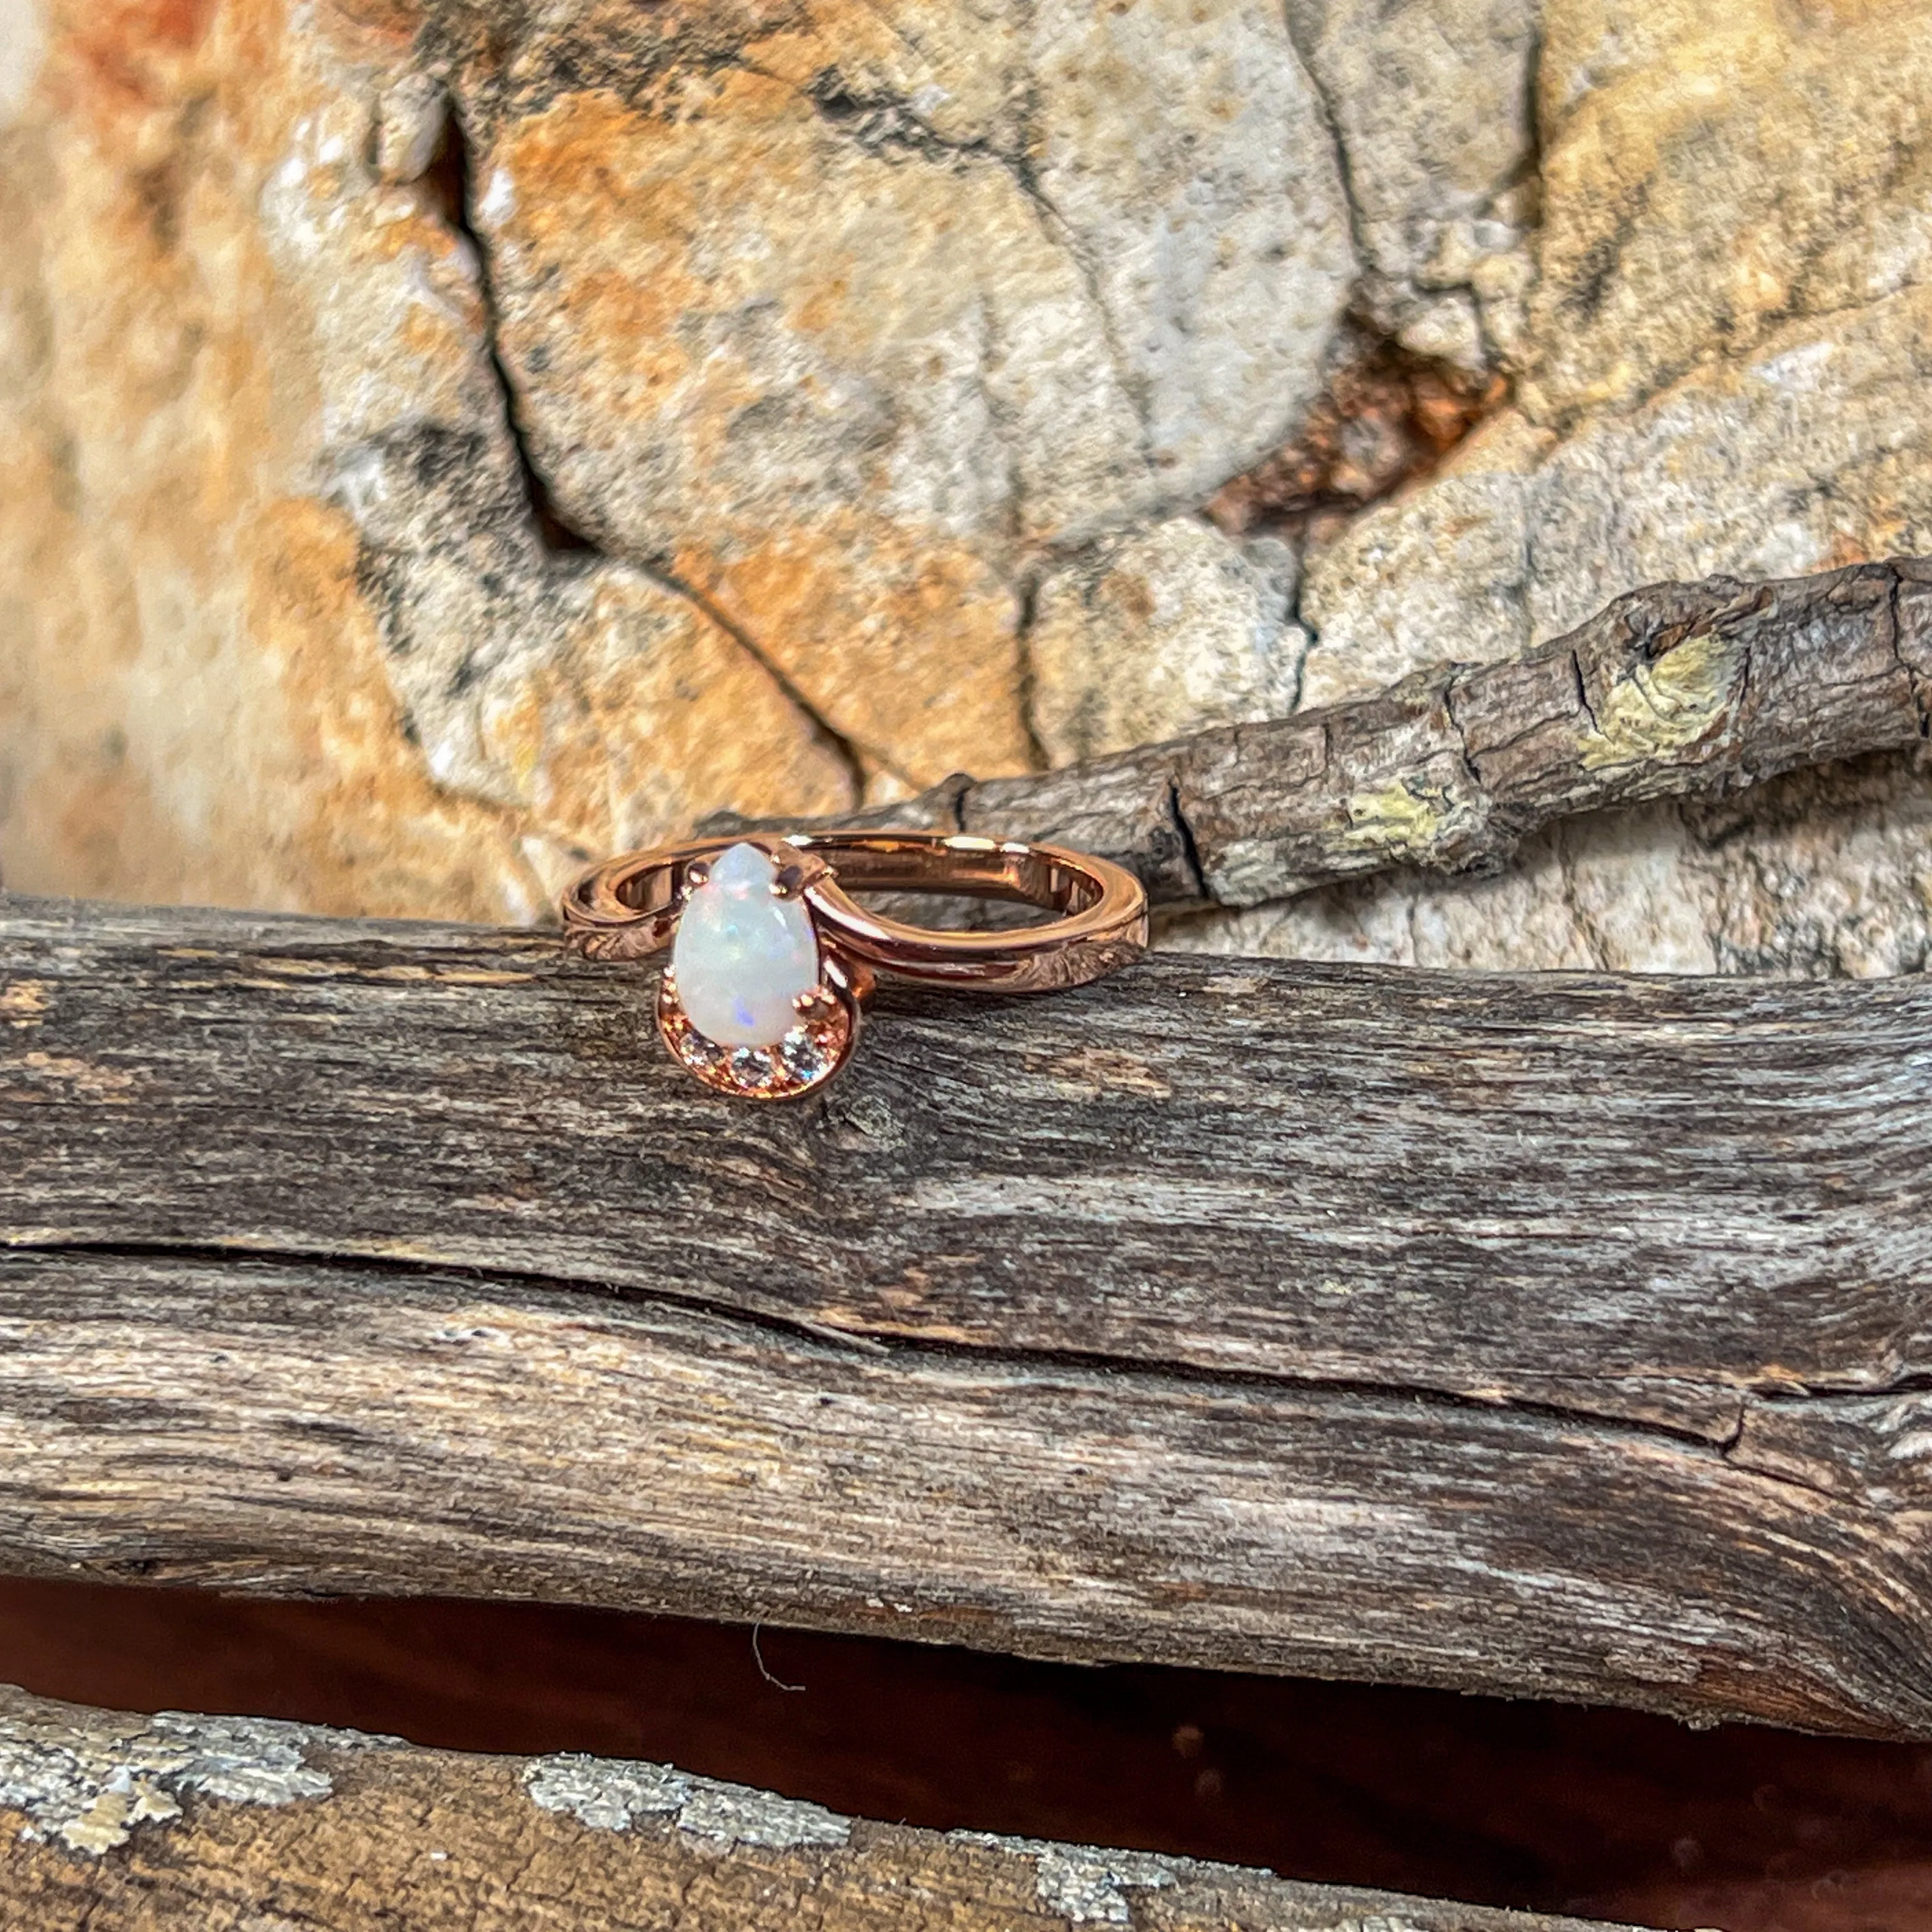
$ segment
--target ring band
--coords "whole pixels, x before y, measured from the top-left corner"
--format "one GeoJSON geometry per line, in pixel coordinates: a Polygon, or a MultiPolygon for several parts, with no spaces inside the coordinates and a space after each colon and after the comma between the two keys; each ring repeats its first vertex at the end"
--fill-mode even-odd
{"type": "Polygon", "coordinates": [[[593,959],[639,959],[672,947],[657,1000],[658,1028],[674,1054],[708,1086],[747,1098],[790,1099],[820,1087],[850,1057],[862,1005],[878,974],[982,992],[1031,993],[1079,986],[1134,962],[1148,949],[1147,898],[1138,879],[1113,862],[1048,845],[913,831],[834,831],[705,839],[621,855],[586,871],[562,896],[566,940],[593,959]],[[998,931],[952,931],[916,926],[868,910],[850,896],[854,890],[958,896],[1028,904],[1058,915],[1045,923],[998,931]]]}

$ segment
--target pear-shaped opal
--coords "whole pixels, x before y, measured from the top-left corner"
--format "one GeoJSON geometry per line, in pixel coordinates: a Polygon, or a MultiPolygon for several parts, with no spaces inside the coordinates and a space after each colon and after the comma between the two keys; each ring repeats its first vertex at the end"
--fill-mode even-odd
{"type": "Polygon", "coordinates": [[[671,956],[677,998],[692,1025],[710,1040],[728,1048],[775,1046],[800,1023],[795,1000],[819,985],[820,965],[816,934],[802,901],[778,898],[772,890],[778,869],[770,856],[755,846],[742,842],[730,848],[711,862],[709,879],[692,891],[680,914],[671,956]]]}

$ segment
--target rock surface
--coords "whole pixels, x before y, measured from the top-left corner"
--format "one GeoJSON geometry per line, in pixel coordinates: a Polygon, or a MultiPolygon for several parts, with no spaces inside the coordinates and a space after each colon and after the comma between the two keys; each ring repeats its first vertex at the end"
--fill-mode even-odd
{"type": "MultiPolygon", "coordinates": [[[[987,776],[1380,688],[1421,663],[1520,650],[1648,579],[1795,572],[1932,544],[1932,4],[1927,0],[1135,0],[1101,10],[1064,0],[514,6],[441,0],[5,0],[1,4],[0,859],[10,884],[128,896],[526,920],[584,857],[676,832],[708,812],[824,813],[969,768],[987,776]],[[1280,449],[1318,480],[1291,514],[1199,514],[1280,449]],[[1364,397],[1450,397],[1430,436],[1392,436],[1364,397]]],[[[1448,962],[1862,973],[1922,964],[1932,926],[1932,792],[1920,771],[1885,764],[1780,782],[1753,800],[1558,827],[1505,880],[1423,885],[1397,877],[1172,932],[1172,944],[1448,962]]]]}
{"type": "Polygon", "coordinates": [[[1183,516],[1093,547],[1041,579],[1030,632],[1034,727],[1046,759],[1054,766],[1184,734],[1204,726],[1285,716],[1296,707],[1308,637],[1292,616],[1298,572],[1294,552],[1277,539],[1262,538],[1244,546],[1230,542],[1202,518],[1183,516]]]}
{"type": "Polygon", "coordinates": [[[1364,272],[1358,305],[1410,350],[1471,368],[1484,368],[1522,340],[1523,298],[1534,276],[1527,232],[1535,208],[1533,69],[1540,27],[1536,0],[1287,0],[1291,29],[1326,101],[1345,170],[1364,272]]]}
{"type": "Polygon", "coordinates": [[[1192,504],[1280,439],[1311,400],[1353,275],[1345,207],[1326,128],[1273,0],[1154,0],[1100,10],[1075,0],[988,4],[963,16],[951,0],[812,0],[757,29],[716,8],[658,29],[617,0],[531,33],[489,82],[472,55],[458,85],[478,102],[478,226],[490,255],[504,362],[518,390],[532,452],[572,522],[622,554],[663,559],[730,612],[868,761],[923,783],[965,760],[1016,769],[1030,754],[1020,705],[1019,581],[1028,554],[1120,527],[1170,503],[1192,504]]]}
{"type": "MultiPolygon", "coordinates": [[[[808,795],[829,808],[850,794],[848,763],[751,652],[690,599],[628,560],[548,550],[529,502],[488,346],[486,299],[474,250],[424,184],[386,179],[374,132],[401,62],[260,8],[129,4],[54,16],[38,80],[6,138],[4,304],[0,612],[7,631],[3,856],[10,881],[105,895],[532,917],[582,850],[667,829],[736,790],[778,809],[808,795]]],[[[417,89],[412,165],[440,136],[440,94],[417,89]]]]}
{"type": "MultiPolygon", "coordinates": [[[[1499,657],[1563,632],[1630,584],[1671,578],[1798,574],[1932,542],[1932,10],[1922,4],[1709,10],[1628,0],[1550,0],[1540,77],[1544,214],[1516,406],[1484,425],[1423,486],[1361,515],[1308,556],[1300,612],[1317,638],[1304,673],[1305,704],[1374,691],[1430,662],[1499,657]]],[[[1526,963],[1663,970],[1874,974],[1922,968],[1932,940],[1932,789],[1922,769],[1893,761],[1782,782],[1718,813],[1690,806],[1558,829],[1506,880],[1460,886],[1392,879],[1176,935],[1209,947],[1478,966],[1526,963]]]]}

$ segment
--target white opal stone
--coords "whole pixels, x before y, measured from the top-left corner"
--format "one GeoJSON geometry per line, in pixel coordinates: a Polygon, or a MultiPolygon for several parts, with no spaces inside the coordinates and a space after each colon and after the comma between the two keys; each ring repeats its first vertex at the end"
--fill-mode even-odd
{"type": "Polygon", "coordinates": [[[677,998],[693,1027],[715,1042],[734,1048],[775,1046],[799,1022],[794,1000],[820,984],[817,938],[805,904],[797,899],[779,899],[771,891],[778,868],[766,854],[748,842],[729,848],[712,862],[709,880],[692,892],[680,916],[671,957],[677,998]]]}

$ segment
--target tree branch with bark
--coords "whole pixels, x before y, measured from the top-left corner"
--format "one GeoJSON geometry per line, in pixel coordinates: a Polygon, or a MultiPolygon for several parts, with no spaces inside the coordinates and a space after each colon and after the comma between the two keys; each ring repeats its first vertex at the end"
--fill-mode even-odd
{"type": "Polygon", "coordinates": [[[1797,768],[1924,745],[1932,728],[1932,561],[1906,557],[1795,580],[1654,585],[1620,598],[1578,629],[1525,653],[1486,664],[1437,665],[1366,698],[1268,722],[1225,727],[1040,774],[982,781],[958,774],[922,794],[838,822],[914,826],[1066,844],[1132,866],[1160,911],[1253,906],[1400,866],[1462,874],[1500,870],[1528,835],[1561,818],[1668,797],[1724,795],[1797,768]]]}

